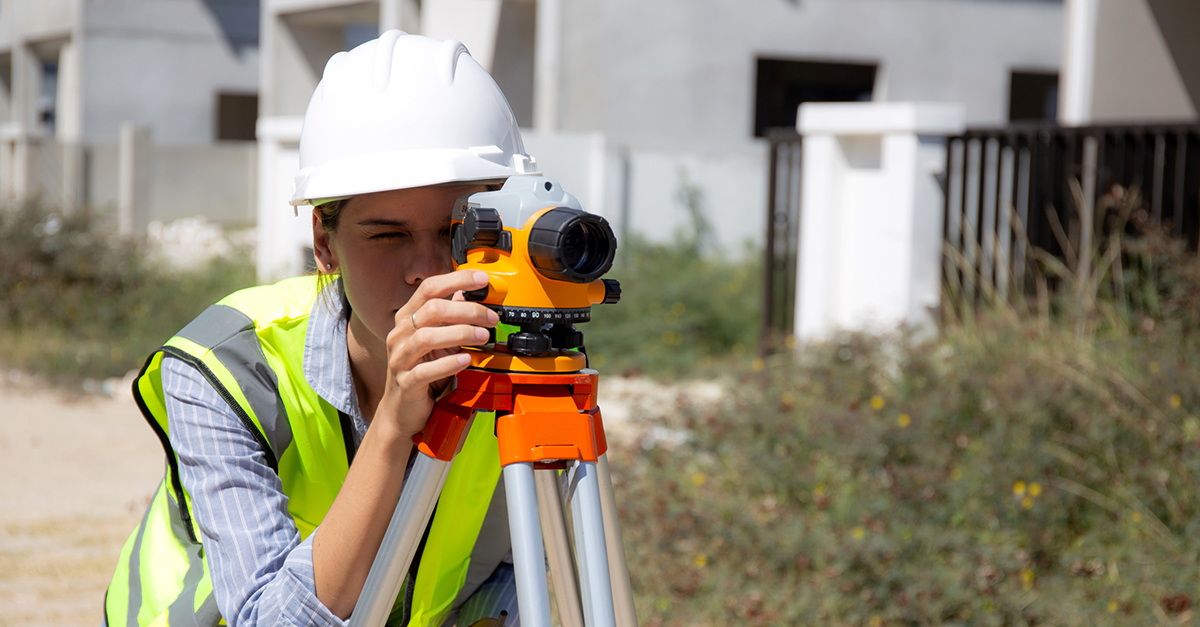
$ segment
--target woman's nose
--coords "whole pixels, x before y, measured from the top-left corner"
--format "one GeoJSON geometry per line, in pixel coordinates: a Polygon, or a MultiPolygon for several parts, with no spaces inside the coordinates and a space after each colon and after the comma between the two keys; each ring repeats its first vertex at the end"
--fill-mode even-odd
{"type": "Polygon", "coordinates": [[[415,257],[409,265],[407,271],[406,281],[413,285],[417,285],[422,281],[430,277],[450,272],[453,268],[450,255],[450,249],[440,236],[429,241],[422,242],[417,251],[415,257]]]}

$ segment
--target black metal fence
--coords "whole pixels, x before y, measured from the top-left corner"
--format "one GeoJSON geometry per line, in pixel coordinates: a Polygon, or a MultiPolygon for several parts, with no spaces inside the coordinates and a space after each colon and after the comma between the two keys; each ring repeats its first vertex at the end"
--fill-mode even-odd
{"type": "Polygon", "coordinates": [[[800,137],[793,129],[781,128],[768,131],[770,146],[769,173],[764,266],[762,337],[761,352],[765,354],[777,346],[781,340],[792,334],[796,293],[802,147],[800,137]]]}
{"type": "Polygon", "coordinates": [[[1177,237],[1185,238],[1194,250],[1200,240],[1200,124],[1173,125],[1139,125],[1068,128],[1053,126],[1019,126],[990,130],[972,130],[948,140],[945,227],[947,283],[957,297],[972,302],[982,297],[985,288],[1004,301],[1034,289],[1029,271],[1033,247],[1065,261],[1076,251],[1092,251],[1104,225],[1096,210],[1099,198],[1135,188],[1141,195],[1149,222],[1169,229],[1177,237]]]}

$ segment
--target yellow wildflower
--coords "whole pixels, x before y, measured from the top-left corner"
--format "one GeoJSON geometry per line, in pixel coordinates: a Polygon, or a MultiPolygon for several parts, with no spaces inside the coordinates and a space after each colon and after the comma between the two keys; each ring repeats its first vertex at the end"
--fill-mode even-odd
{"type": "Polygon", "coordinates": [[[911,423],[911,416],[906,413],[901,413],[897,418],[897,424],[902,428],[907,428],[911,423]]]}
{"type": "Polygon", "coordinates": [[[1110,600],[1107,606],[1107,611],[1110,613],[1115,613],[1119,608],[1119,604],[1114,600],[1110,600]]]}
{"type": "Polygon", "coordinates": [[[752,363],[752,367],[755,372],[762,372],[765,368],[765,363],[763,359],[759,358],[755,358],[752,363]]]}
{"type": "Polygon", "coordinates": [[[1028,591],[1033,587],[1034,579],[1034,573],[1028,569],[1024,569],[1020,571],[1020,575],[1022,583],[1022,589],[1028,591]]]}
{"type": "Polygon", "coordinates": [[[691,475],[691,479],[694,485],[698,486],[702,486],[706,481],[706,476],[703,472],[697,471],[691,475]]]}
{"type": "Polygon", "coordinates": [[[1036,482],[1031,482],[1028,487],[1029,495],[1032,497],[1037,497],[1041,494],[1042,488],[1040,484],[1036,482]]]}
{"type": "Polygon", "coordinates": [[[1021,504],[1022,508],[1027,509],[1031,508],[1033,504],[1033,500],[1030,496],[1026,496],[1021,500],[1021,504]]]}
{"type": "Polygon", "coordinates": [[[1169,399],[1169,406],[1172,408],[1178,408],[1181,404],[1181,396],[1178,394],[1172,394],[1169,399]]]}
{"type": "Polygon", "coordinates": [[[881,396],[875,395],[870,400],[870,406],[875,410],[881,410],[884,406],[884,400],[881,396]]]}
{"type": "Polygon", "coordinates": [[[1013,495],[1019,497],[1024,495],[1026,491],[1026,484],[1022,481],[1019,480],[1013,483],[1012,491],[1013,495]]]}
{"type": "Polygon", "coordinates": [[[856,540],[862,540],[865,536],[865,531],[864,527],[860,526],[854,526],[851,533],[853,538],[856,540]]]}
{"type": "Polygon", "coordinates": [[[704,554],[697,554],[693,560],[694,564],[699,568],[704,568],[707,564],[707,556],[704,554]]]}

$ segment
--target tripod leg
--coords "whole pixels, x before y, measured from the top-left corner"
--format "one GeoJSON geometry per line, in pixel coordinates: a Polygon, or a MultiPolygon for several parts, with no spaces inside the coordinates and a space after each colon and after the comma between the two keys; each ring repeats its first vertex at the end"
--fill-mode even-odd
{"type": "Polygon", "coordinates": [[[617,514],[617,510],[608,462],[606,453],[598,457],[597,465],[603,520],[604,532],[611,578],[615,614],[618,627],[638,627],[629,575],[617,514]]]}
{"type": "Polygon", "coordinates": [[[519,605],[522,624],[532,627],[550,627],[551,623],[548,592],[546,583],[545,560],[533,468],[532,462],[518,462],[504,466],[503,471],[507,501],[511,539],[519,605]]]}
{"type": "Polygon", "coordinates": [[[576,462],[572,467],[573,476],[571,482],[574,493],[571,499],[572,515],[577,556],[579,566],[586,627],[615,627],[615,620],[612,594],[602,518],[602,508],[595,462],[576,462]]]}
{"type": "Polygon", "coordinates": [[[535,477],[539,511],[555,594],[558,604],[559,617],[564,627],[584,627],[582,611],[570,546],[568,542],[558,481],[557,470],[535,470],[535,477]]]}
{"type": "Polygon", "coordinates": [[[437,501],[452,464],[419,452],[402,491],[390,522],[351,616],[351,627],[378,627],[384,625],[391,611],[437,501]]]}

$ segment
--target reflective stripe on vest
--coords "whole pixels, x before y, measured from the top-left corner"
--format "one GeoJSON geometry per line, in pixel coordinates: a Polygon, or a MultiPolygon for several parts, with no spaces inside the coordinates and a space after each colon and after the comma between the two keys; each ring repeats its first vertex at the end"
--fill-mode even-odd
{"type": "MultiPolygon", "coordinates": [[[[163,356],[172,355],[196,368],[226,402],[263,449],[268,464],[277,472],[288,500],[287,507],[301,537],[306,539],[323,519],[344,480],[354,451],[351,421],[317,395],[303,375],[304,351],[309,316],[318,288],[314,277],[302,277],[235,293],[205,311],[148,359],[133,388],[142,413],[159,438],[167,455],[167,472],[142,520],[124,546],[105,604],[109,626],[182,625],[208,627],[224,623],[217,608],[190,497],[179,479],[177,458],[170,444],[161,373],[163,356]]],[[[444,619],[465,579],[472,551],[500,475],[493,415],[479,413],[461,453],[452,466],[434,516],[410,598],[407,592],[411,582],[405,581],[394,618],[411,617],[410,625],[437,625],[444,619]]]]}

